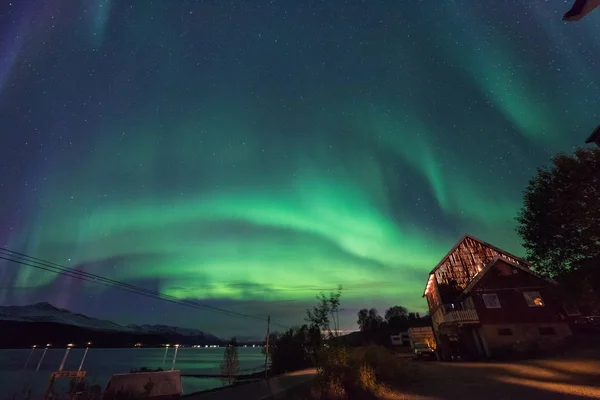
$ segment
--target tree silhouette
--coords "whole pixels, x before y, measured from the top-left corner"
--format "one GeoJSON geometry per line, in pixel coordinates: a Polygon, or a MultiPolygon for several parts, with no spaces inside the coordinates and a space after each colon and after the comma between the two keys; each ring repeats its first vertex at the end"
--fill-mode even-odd
{"type": "Polygon", "coordinates": [[[366,332],[370,331],[374,331],[380,328],[385,323],[384,319],[380,316],[375,308],[368,309],[361,309],[358,313],[358,320],[357,322],[361,331],[366,332]]]}
{"type": "Polygon", "coordinates": [[[570,270],[577,269],[579,265],[600,255],[600,149],[579,149],[572,155],[559,155],[553,158],[551,167],[538,170],[537,174],[529,183],[525,191],[524,204],[517,218],[519,225],[516,230],[523,240],[528,260],[532,262],[536,271],[545,275],[553,277],[570,270]]]}
{"type": "Polygon", "coordinates": [[[329,338],[340,336],[339,325],[339,310],[342,291],[342,286],[339,286],[337,293],[330,293],[328,298],[323,292],[317,296],[318,304],[311,309],[307,309],[307,314],[306,321],[310,323],[311,326],[319,328],[323,334],[327,334],[329,338]]]}
{"type": "Polygon", "coordinates": [[[222,380],[224,384],[231,385],[235,381],[236,377],[239,372],[239,364],[237,346],[237,341],[235,337],[233,337],[225,349],[222,363],[221,364],[221,374],[223,375],[222,380]]]}
{"type": "Polygon", "coordinates": [[[385,312],[385,321],[390,322],[393,318],[397,318],[406,319],[408,315],[408,311],[405,307],[401,306],[395,306],[388,308],[385,312]]]}

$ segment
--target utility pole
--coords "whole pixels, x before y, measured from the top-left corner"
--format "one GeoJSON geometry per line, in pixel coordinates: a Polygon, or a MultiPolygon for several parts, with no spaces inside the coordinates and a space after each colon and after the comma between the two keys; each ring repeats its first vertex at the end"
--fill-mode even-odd
{"type": "Polygon", "coordinates": [[[266,337],[265,358],[265,362],[264,367],[265,375],[265,379],[268,379],[268,366],[269,346],[270,325],[270,316],[269,314],[267,321],[267,332],[266,337]]]}

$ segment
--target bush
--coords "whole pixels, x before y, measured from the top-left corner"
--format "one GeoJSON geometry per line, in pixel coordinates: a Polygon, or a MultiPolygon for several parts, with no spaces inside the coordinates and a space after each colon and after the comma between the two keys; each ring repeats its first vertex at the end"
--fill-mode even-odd
{"type": "Polygon", "coordinates": [[[302,369],[314,366],[315,350],[318,346],[320,338],[320,331],[305,326],[292,328],[282,334],[270,334],[270,341],[269,354],[271,362],[271,369],[274,374],[278,374],[302,369]]]}
{"type": "Polygon", "coordinates": [[[358,368],[357,378],[356,376],[355,384],[361,389],[366,390],[373,389],[376,385],[376,378],[375,373],[372,367],[368,365],[364,364],[358,368]]]}
{"type": "Polygon", "coordinates": [[[368,366],[373,372],[377,381],[386,382],[394,382],[403,377],[403,372],[400,368],[398,361],[394,357],[389,350],[381,346],[371,345],[366,347],[354,349],[351,356],[352,360],[352,363],[357,370],[362,366],[368,366]]]}
{"type": "Polygon", "coordinates": [[[318,353],[317,377],[316,382],[321,399],[370,399],[379,398],[378,395],[389,387],[397,386],[407,382],[410,378],[409,371],[402,370],[401,365],[389,351],[384,347],[372,345],[367,347],[350,349],[340,346],[329,347],[321,349],[318,353]]]}
{"type": "Polygon", "coordinates": [[[346,388],[348,385],[348,379],[351,374],[349,367],[349,352],[344,346],[334,346],[320,349],[317,356],[318,361],[317,372],[317,381],[318,385],[321,390],[321,397],[325,399],[342,399],[346,398],[346,388]]]}
{"type": "Polygon", "coordinates": [[[237,341],[234,336],[230,341],[224,352],[223,360],[221,364],[221,371],[222,377],[221,379],[224,385],[232,385],[235,381],[236,377],[239,372],[239,364],[237,348],[237,341]]]}

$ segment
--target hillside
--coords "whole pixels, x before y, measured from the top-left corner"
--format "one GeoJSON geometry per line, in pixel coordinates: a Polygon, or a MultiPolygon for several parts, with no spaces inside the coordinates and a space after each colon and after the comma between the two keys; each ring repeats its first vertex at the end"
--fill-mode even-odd
{"type": "Polygon", "coordinates": [[[73,313],[65,309],[60,309],[48,303],[38,303],[33,305],[21,306],[6,306],[0,307],[0,348],[28,347],[35,344],[40,345],[51,343],[57,346],[69,343],[84,344],[89,341],[93,342],[95,347],[129,347],[137,343],[153,346],[169,343],[176,343],[184,345],[222,344],[222,340],[215,336],[199,330],[189,329],[165,325],[133,325],[123,326],[110,321],[98,319],[79,314],[73,313]]]}

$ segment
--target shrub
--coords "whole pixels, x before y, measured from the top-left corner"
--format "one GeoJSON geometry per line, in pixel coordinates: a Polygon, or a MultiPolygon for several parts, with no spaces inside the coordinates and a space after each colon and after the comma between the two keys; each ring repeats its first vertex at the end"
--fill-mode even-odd
{"type": "Polygon", "coordinates": [[[321,399],[352,399],[375,398],[377,393],[383,388],[381,384],[395,386],[406,381],[408,376],[391,353],[385,347],[372,345],[367,347],[351,349],[339,346],[328,347],[320,350],[318,354],[317,378],[316,382],[321,393],[321,399]]]}
{"type": "Polygon", "coordinates": [[[270,339],[269,354],[271,362],[271,369],[274,374],[278,374],[302,369],[310,367],[314,365],[314,350],[317,346],[315,344],[320,338],[320,332],[305,325],[301,327],[295,327],[290,329],[282,334],[271,334],[270,339]]]}
{"type": "Polygon", "coordinates": [[[221,364],[221,373],[223,377],[221,378],[224,384],[229,385],[233,384],[239,372],[239,364],[237,348],[237,341],[234,336],[230,341],[224,352],[223,360],[221,364]]]}
{"type": "Polygon", "coordinates": [[[375,373],[372,367],[368,365],[364,364],[358,368],[358,372],[357,374],[355,383],[360,389],[367,390],[374,388],[376,385],[376,378],[375,373]]]}
{"type": "Polygon", "coordinates": [[[386,382],[396,382],[404,378],[404,371],[402,371],[398,362],[389,351],[389,350],[381,346],[371,345],[369,346],[355,349],[352,354],[352,363],[357,370],[364,365],[369,367],[373,373],[376,381],[386,382]]]}
{"type": "Polygon", "coordinates": [[[321,396],[325,399],[342,399],[346,398],[346,387],[348,383],[349,371],[349,352],[344,346],[333,346],[320,349],[317,357],[319,361],[317,368],[317,383],[321,390],[321,396]]]}

